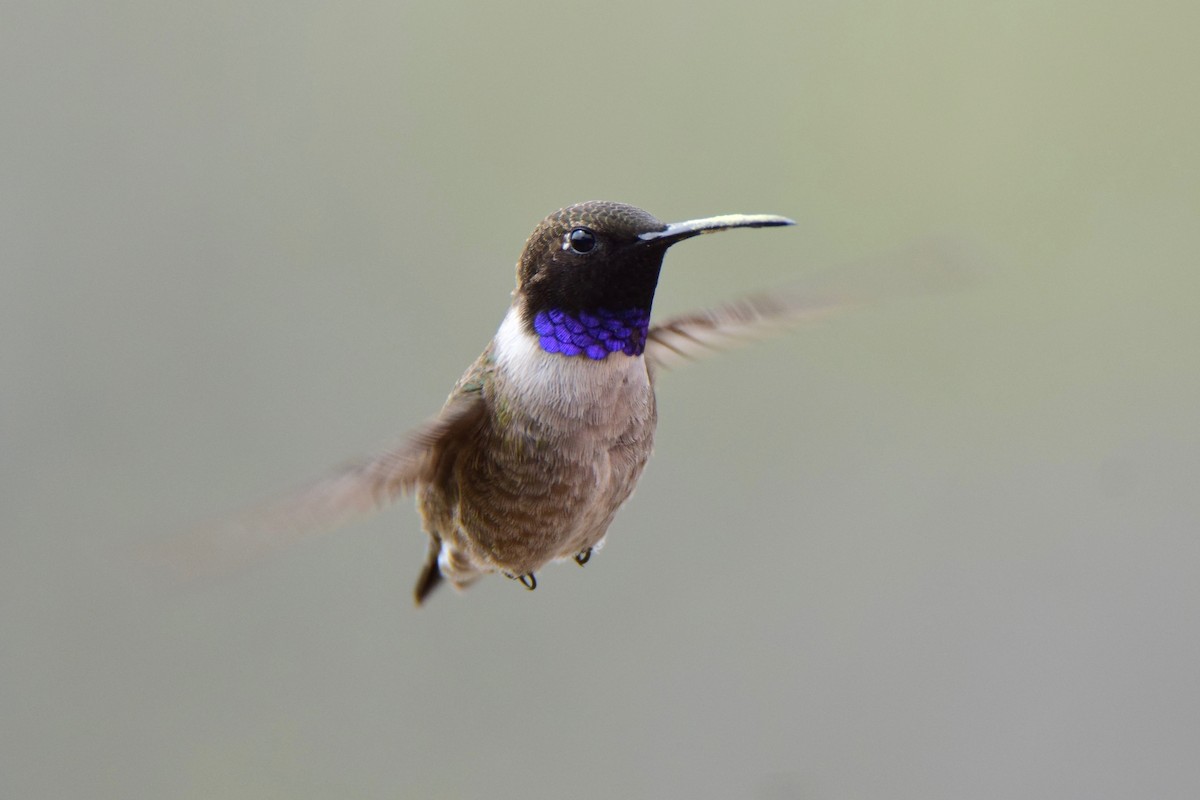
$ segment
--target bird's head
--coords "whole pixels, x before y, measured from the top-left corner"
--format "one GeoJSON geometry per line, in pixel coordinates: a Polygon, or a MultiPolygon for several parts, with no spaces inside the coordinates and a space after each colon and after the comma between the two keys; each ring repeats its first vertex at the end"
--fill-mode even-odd
{"type": "Polygon", "coordinates": [[[789,219],[770,215],[728,215],[668,224],[631,205],[606,201],[590,201],[563,208],[544,219],[528,238],[517,266],[517,301],[525,328],[539,338],[543,349],[565,355],[585,355],[600,360],[612,352],[640,355],[663,259],[670,245],[700,234],[741,227],[764,227],[794,224],[789,219]]]}

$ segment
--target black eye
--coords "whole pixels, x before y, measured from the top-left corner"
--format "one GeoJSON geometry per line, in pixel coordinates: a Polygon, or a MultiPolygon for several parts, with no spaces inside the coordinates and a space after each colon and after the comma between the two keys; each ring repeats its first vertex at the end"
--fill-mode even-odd
{"type": "Polygon", "coordinates": [[[572,230],[566,237],[567,243],[572,251],[583,254],[590,252],[596,247],[596,238],[594,233],[589,229],[580,227],[572,230]]]}

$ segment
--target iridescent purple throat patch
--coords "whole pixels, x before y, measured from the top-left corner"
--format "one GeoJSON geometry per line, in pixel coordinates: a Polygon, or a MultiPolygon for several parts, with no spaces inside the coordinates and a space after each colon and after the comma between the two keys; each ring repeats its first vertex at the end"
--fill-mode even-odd
{"type": "Polygon", "coordinates": [[[602,360],[612,353],[620,352],[630,356],[643,354],[649,325],[649,312],[641,309],[629,309],[615,312],[604,310],[571,314],[558,310],[537,313],[532,324],[539,337],[540,345],[543,350],[568,356],[584,355],[595,360],[602,360]]]}

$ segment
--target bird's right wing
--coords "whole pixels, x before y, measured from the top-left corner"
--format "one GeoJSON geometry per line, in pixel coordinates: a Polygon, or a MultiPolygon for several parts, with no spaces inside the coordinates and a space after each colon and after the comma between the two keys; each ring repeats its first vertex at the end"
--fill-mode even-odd
{"type": "Polygon", "coordinates": [[[465,390],[460,386],[439,414],[405,436],[400,442],[372,456],[349,462],[332,472],[273,501],[229,518],[143,549],[144,558],[180,578],[222,574],[260,559],[266,554],[306,536],[326,532],[355,518],[379,510],[436,473],[447,456],[474,431],[484,416],[485,402],[478,384],[465,390]]]}
{"type": "Polygon", "coordinates": [[[843,311],[891,298],[943,291],[961,286],[973,275],[972,259],[960,244],[932,238],[899,250],[840,266],[813,278],[747,296],[713,308],[682,314],[653,325],[648,332],[644,355],[651,368],[673,368],[706,356],[779,334],[806,323],[843,311]]]}

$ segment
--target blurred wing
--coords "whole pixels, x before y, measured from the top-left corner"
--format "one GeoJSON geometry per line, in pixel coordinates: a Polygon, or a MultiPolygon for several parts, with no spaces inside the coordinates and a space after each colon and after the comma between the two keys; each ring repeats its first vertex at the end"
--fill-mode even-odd
{"type": "Polygon", "coordinates": [[[781,292],[762,292],[720,306],[674,317],[654,326],[649,330],[644,354],[647,361],[653,368],[670,368],[784,332],[806,321],[814,320],[848,306],[838,303],[825,303],[799,297],[789,297],[781,292]]]}
{"type": "Polygon", "coordinates": [[[485,411],[481,391],[467,391],[456,394],[439,415],[408,434],[400,443],[378,454],[344,465],[329,475],[276,500],[219,523],[205,527],[147,549],[146,556],[151,561],[185,578],[219,574],[244,566],[301,537],[327,532],[358,516],[377,511],[434,474],[447,455],[454,453],[476,428],[485,411]]]}
{"type": "Polygon", "coordinates": [[[644,357],[653,368],[670,368],[758,340],[765,339],[841,311],[897,297],[925,294],[959,288],[970,281],[975,261],[961,245],[944,240],[926,240],[896,251],[850,263],[806,280],[750,295],[720,306],[676,316],[650,327],[644,357]]]}

